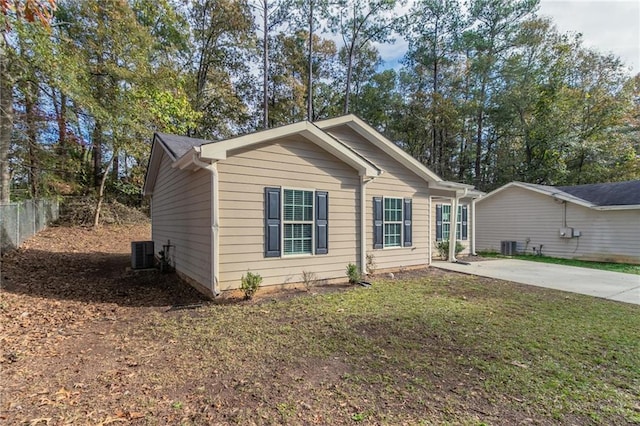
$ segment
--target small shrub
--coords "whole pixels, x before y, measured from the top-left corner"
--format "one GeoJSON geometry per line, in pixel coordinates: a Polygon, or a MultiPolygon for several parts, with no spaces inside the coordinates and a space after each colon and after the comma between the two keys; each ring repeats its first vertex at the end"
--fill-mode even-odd
{"type": "MultiPolygon", "coordinates": [[[[445,260],[448,260],[449,256],[449,241],[441,241],[436,244],[436,246],[438,251],[441,258],[445,260]]],[[[456,241],[455,255],[457,256],[463,249],[464,251],[465,246],[463,245],[458,241],[456,241]]]]}
{"type": "Polygon", "coordinates": [[[316,274],[310,271],[304,271],[303,269],[302,274],[302,278],[306,291],[310,292],[313,287],[317,284],[317,278],[316,274]]]}
{"type": "Polygon", "coordinates": [[[242,276],[241,281],[241,289],[244,293],[246,301],[247,300],[251,299],[258,289],[262,281],[262,277],[258,274],[255,274],[249,271],[248,270],[247,274],[242,276]]]}
{"type": "Polygon", "coordinates": [[[374,274],[377,267],[376,263],[375,262],[375,257],[374,253],[371,252],[366,254],[366,261],[367,271],[370,275],[374,274]]]}
{"type": "Polygon", "coordinates": [[[361,274],[358,268],[355,264],[351,263],[350,262],[347,266],[346,270],[346,274],[348,277],[350,285],[351,284],[356,284],[361,281],[361,274]]]}

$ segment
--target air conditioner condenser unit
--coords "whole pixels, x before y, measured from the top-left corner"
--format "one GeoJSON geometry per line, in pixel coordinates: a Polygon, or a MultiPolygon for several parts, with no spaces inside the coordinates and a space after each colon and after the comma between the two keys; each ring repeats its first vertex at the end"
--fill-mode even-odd
{"type": "Polygon", "coordinates": [[[131,243],[131,265],[132,269],[146,269],[154,267],[154,241],[137,241],[131,243]]]}

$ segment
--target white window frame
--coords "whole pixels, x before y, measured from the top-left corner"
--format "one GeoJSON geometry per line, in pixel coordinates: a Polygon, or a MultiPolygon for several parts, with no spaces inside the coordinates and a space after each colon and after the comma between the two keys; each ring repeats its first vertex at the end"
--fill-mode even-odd
{"type": "Polygon", "coordinates": [[[315,203],[316,191],[315,189],[291,187],[283,187],[281,190],[281,207],[282,217],[281,221],[282,225],[281,230],[281,257],[302,257],[315,255],[315,203]],[[294,220],[286,220],[285,217],[286,214],[285,209],[285,191],[296,191],[311,192],[312,195],[311,200],[311,209],[312,211],[311,220],[304,221],[294,220]],[[285,225],[294,225],[296,224],[311,225],[311,251],[302,253],[286,253],[285,238],[285,225]]]}
{"type": "MultiPolygon", "coordinates": [[[[451,209],[452,205],[448,204],[442,203],[442,241],[448,241],[450,238],[451,216],[451,209]],[[448,210],[448,221],[445,221],[445,206],[448,210]],[[445,234],[445,224],[447,226],[446,237],[445,234]]],[[[462,204],[458,204],[458,208],[456,224],[456,241],[462,241],[462,204]]]]}
{"type": "MultiPolygon", "coordinates": [[[[389,248],[387,249],[401,248],[403,247],[404,229],[404,199],[400,197],[383,197],[383,205],[382,211],[383,219],[382,223],[383,229],[383,249],[389,248]],[[400,204],[400,220],[396,221],[387,221],[386,216],[386,200],[397,200],[400,204]],[[400,229],[398,245],[387,245],[387,224],[399,225],[400,229]]],[[[394,211],[398,211],[395,208],[394,211]]]]}

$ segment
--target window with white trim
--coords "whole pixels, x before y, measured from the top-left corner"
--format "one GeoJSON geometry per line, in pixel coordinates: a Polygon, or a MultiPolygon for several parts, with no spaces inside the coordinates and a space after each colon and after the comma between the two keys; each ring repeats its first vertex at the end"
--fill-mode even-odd
{"type": "MultiPolygon", "coordinates": [[[[436,220],[437,228],[436,233],[438,241],[444,240],[445,241],[449,240],[451,229],[451,204],[436,204],[436,220]]],[[[468,234],[467,211],[468,207],[465,205],[458,205],[456,224],[456,240],[466,240],[468,234]]]]}
{"type": "Polygon", "coordinates": [[[400,247],[402,244],[403,205],[403,198],[394,198],[384,197],[384,247],[400,247]]]}
{"type": "Polygon", "coordinates": [[[314,219],[313,215],[314,207],[314,191],[287,189],[283,189],[283,255],[300,254],[311,254],[313,251],[313,229],[314,219]]]}

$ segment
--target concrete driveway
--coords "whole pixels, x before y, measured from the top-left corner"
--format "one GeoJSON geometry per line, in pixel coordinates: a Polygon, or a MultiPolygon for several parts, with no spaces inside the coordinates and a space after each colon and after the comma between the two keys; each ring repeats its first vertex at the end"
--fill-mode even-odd
{"type": "Polygon", "coordinates": [[[433,262],[432,266],[442,269],[481,276],[582,294],[629,303],[640,304],[640,276],[636,275],[592,269],[528,261],[511,259],[494,259],[482,261],[472,262],[469,265],[438,261],[433,262]]]}

